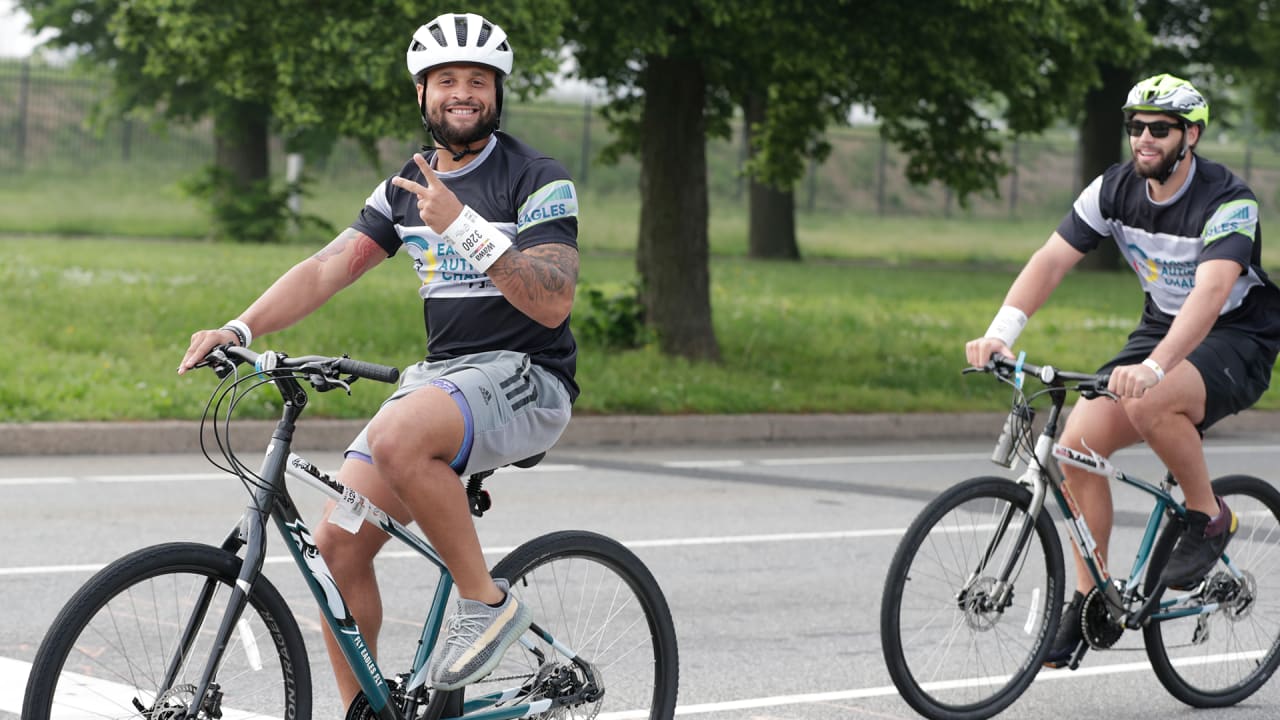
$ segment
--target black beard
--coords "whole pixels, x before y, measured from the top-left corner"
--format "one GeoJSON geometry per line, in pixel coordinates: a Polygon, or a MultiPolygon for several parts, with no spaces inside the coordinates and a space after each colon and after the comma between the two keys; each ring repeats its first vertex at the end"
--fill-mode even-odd
{"type": "Polygon", "coordinates": [[[451,148],[465,148],[472,143],[486,138],[496,130],[498,122],[496,113],[491,109],[481,111],[480,121],[469,130],[459,130],[450,125],[446,120],[445,108],[441,107],[429,115],[431,129],[439,141],[443,141],[451,148]]]}
{"type": "Polygon", "coordinates": [[[1178,161],[1178,155],[1181,149],[1180,147],[1176,147],[1163,155],[1160,162],[1153,168],[1145,168],[1139,163],[1136,151],[1133,152],[1134,165],[1136,173],[1141,177],[1162,180],[1167,177],[1171,169],[1178,161]]]}

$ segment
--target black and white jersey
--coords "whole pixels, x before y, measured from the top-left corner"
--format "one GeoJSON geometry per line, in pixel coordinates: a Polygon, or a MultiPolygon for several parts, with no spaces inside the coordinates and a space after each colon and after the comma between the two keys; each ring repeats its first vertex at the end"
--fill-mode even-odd
{"type": "MultiPolygon", "coordinates": [[[[572,399],[576,399],[576,345],[567,320],[555,329],[541,325],[511,305],[488,278],[421,221],[415,195],[392,184],[388,178],[373,191],[352,227],[374,239],[391,257],[403,246],[418,276],[427,334],[427,360],[441,360],[484,351],[507,350],[528,353],[532,361],[551,370],[564,381],[572,399]]],[[[522,250],[546,243],[561,243],[577,248],[578,202],[575,186],[564,166],[503,132],[496,132],[477,157],[460,170],[436,174],[459,199],[492,224],[522,250]]],[[[423,174],[411,158],[397,175],[425,185],[423,174]]],[[[434,167],[433,151],[426,156],[434,167]]]]}
{"type": "Polygon", "coordinates": [[[1195,273],[1200,263],[1212,259],[1229,259],[1241,265],[1241,272],[1219,314],[1222,322],[1270,336],[1280,330],[1280,322],[1271,303],[1275,288],[1261,268],[1261,233],[1257,200],[1251,190],[1222,164],[1191,155],[1188,179],[1171,199],[1157,203],[1150,198],[1147,180],[1136,173],[1132,162],[1113,165],[1083,191],[1057,229],[1064,239],[1082,253],[1095,249],[1105,237],[1111,237],[1136,274],[1154,312],[1143,319],[1166,323],[1178,314],[1195,284],[1195,273]],[[1270,291],[1253,293],[1253,289],[1267,285],[1270,291]]]}

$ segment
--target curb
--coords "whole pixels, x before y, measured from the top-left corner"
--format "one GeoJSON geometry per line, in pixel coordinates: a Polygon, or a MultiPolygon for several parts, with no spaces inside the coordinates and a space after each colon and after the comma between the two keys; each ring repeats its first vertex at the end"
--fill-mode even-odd
{"type": "MultiPolygon", "coordinates": [[[[557,444],[557,448],[615,446],[674,446],[695,444],[840,443],[935,440],[995,440],[1003,421],[1004,413],[880,414],[764,414],[713,416],[575,416],[557,444]]],[[[0,423],[0,456],[31,456],[186,453],[200,451],[197,421],[128,421],[108,422],[0,423]]],[[[366,420],[303,419],[299,424],[294,447],[309,451],[342,450],[359,431],[366,420]]],[[[1209,437],[1252,437],[1280,434],[1280,412],[1251,410],[1223,420],[1210,431],[1209,437]]],[[[266,438],[273,430],[276,421],[247,420],[236,423],[236,440],[266,438]]]]}

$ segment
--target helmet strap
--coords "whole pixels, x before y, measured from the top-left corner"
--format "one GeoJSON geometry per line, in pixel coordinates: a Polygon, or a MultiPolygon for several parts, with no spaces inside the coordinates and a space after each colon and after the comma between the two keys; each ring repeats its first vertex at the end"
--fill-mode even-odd
{"type": "Polygon", "coordinates": [[[1178,153],[1177,158],[1161,176],[1155,179],[1163,186],[1168,180],[1177,170],[1186,156],[1188,149],[1188,145],[1186,137],[1186,126],[1183,128],[1181,146],[1178,153]]]}

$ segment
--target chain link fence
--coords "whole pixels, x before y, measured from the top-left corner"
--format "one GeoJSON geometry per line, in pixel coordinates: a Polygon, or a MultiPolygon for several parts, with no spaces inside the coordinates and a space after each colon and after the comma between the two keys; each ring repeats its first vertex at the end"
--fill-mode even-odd
{"type": "MultiPolygon", "coordinates": [[[[214,160],[211,123],[159,125],[129,118],[97,116],[96,109],[107,93],[106,80],[85,77],[69,69],[45,66],[28,60],[0,60],[0,172],[10,178],[77,174],[106,166],[128,166],[161,183],[179,180],[214,160]]],[[[911,216],[1040,217],[1064,213],[1077,192],[1077,148],[1071,131],[1060,130],[1007,143],[1005,161],[1012,171],[999,181],[999,196],[972,197],[968,208],[961,208],[953,195],[938,183],[914,187],[904,177],[904,154],[883,142],[874,126],[830,128],[827,136],[833,150],[824,163],[813,165],[794,189],[797,211],[911,216]]],[[[502,128],[566,164],[583,194],[606,195],[636,193],[640,168],[633,157],[609,166],[597,162],[599,151],[611,141],[610,130],[588,101],[577,105],[544,101],[507,103],[502,128]]],[[[1273,136],[1247,143],[1218,132],[1201,143],[1200,154],[1227,164],[1253,187],[1266,214],[1280,205],[1280,139],[1273,136]]],[[[340,141],[326,156],[311,160],[307,171],[320,183],[357,177],[361,183],[375,182],[399,167],[420,144],[407,139],[390,139],[379,144],[376,166],[352,142],[340,141]]],[[[735,125],[733,138],[708,142],[708,174],[712,203],[745,204],[746,188],[740,171],[745,154],[740,125],[735,125]]],[[[283,175],[285,164],[279,139],[273,142],[272,167],[283,175]]]]}

